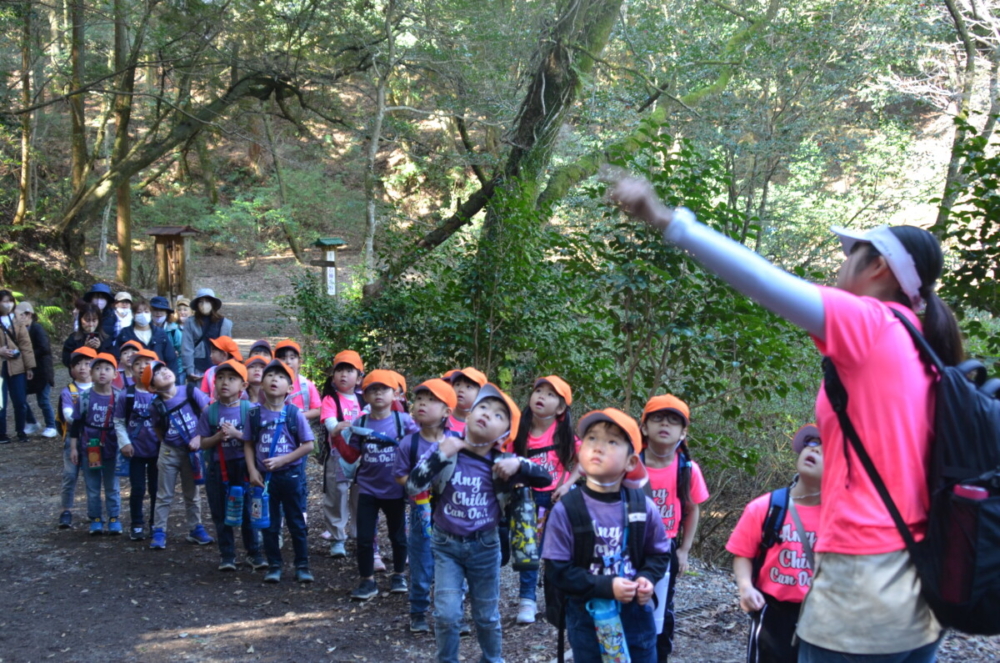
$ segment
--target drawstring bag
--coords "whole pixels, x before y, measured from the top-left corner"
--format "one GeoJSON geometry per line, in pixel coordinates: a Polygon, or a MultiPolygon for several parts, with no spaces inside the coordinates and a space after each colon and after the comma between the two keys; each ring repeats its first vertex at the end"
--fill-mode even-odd
{"type": "Polygon", "coordinates": [[[510,507],[510,527],[511,561],[512,568],[516,571],[529,571],[538,569],[540,562],[540,553],[538,541],[537,512],[531,487],[525,486],[520,486],[512,490],[512,501],[510,507]]]}

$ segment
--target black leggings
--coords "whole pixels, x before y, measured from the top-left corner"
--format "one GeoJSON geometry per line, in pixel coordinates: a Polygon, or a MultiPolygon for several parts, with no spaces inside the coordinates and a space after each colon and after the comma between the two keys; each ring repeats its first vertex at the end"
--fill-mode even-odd
{"type": "Polygon", "coordinates": [[[143,501],[148,488],[150,503],[150,525],[152,525],[153,514],[155,509],[158,479],[158,457],[144,458],[134,456],[128,459],[129,465],[130,496],[129,501],[131,520],[131,526],[135,528],[142,527],[144,523],[143,512],[143,501]]]}
{"type": "Polygon", "coordinates": [[[798,645],[792,646],[801,604],[781,601],[763,593],[766,603],[763,609],[750,614],[751,623],[747,646],[747,663],[795,663],[798,659],[798,645]]]}
{"type": "Polygon", "coordinates": [[[380,509],[385,515],[393,553],[393,571],[401,575],[405,570],[407,547],[405,524],[405,498],[382,499],[361,492],[358,499],[357,516],[357,556],[360,578],[371,578],[374,573],[374,548],[378,513],[380,509]]]}

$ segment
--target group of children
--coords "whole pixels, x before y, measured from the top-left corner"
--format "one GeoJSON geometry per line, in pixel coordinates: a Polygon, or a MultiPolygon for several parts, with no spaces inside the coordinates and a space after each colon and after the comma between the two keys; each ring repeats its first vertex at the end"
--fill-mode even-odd
{"type": "MultiPolygon", "coordinates": [[[[571,386],[555,375],[537,379],[524,412],[476,368],[457,369],[417,385],[408,404],[404,378],[391,370],[366,370],[360,355],[350,349],[336,355],[322,393],[300,373],[301,349],[293,340],[254,343],[245,361],[231,337],[212,339],[211,366],[199,387],[177,382],[175,369],[141,344],[122,343],[119,359],[84,345],[72,352],[70,369],[73,380],[60,397],[60,413],[68,422],[61,527],[70,527],[73,493],[79,471],[84,472],[90,533],[122,534],[116,457],[120,452],[130,480],[130,539],[150,539],[150,549],[167,546],[167,521],[179,474],[186,508],[187,541],[203,546],[218,541],[221,572],[237,569],[235,530],[239,528],[248,566],[265,570],[264,582],[280,582],[282,572],[280,533],[286,525],[293,543],[295,580],[312,582],[307,541],[305,463],[315,444],[312,423],[323,423],[317,457],[323,466],[323,508],[333,557],[345,557],[350,524],[355,527],[358,583],[350,598],[363,602],[377,596],[377,520],[385,518],[392,552],[389,593],[409,594],[411,632],[428,632],[432,585],[438,661],[457,661],[465,602],[469,604],[484,661],[501,661],[499,570],[508,553],[508,505],[519,488],[527,487],[537,515],[537,535],[545,568],[547,617],[564,625],[576,660],[600,660],[602,648],[616,646],[598,637],[598,607],[609,601],[623,624],[619,647],[627,647],[633,661],[665,661],[672,651],[674,586],[685,571],[707,486],[685,443],[691,421],[688,405],[670,394],[651,397],[638,421],[613,408],[586,413],[573,427],[571,386]],[[204,485],[215,532],[214,540],[202,525],[200,483],[204,485]],[[267,508],[267,526],[255,531],[254,504],[267,508]],[[142,506],[148,492],[151,517],[148,530],[142,506]],[[243,515],[232,520],[233,503],[243,515]]],[[[800,572],[787,582],[775,566],[788,560],[783,547],[774,548],[760,567],[745,564],[763,544],[752,535],[762,498],[750,505],[731,541],[743,607],[761,616],[769,605],[788,612],[789,588],[809,585],[800,572]]],[[[790,499],[813,500],[822,459],[812,438],[802,444],[801,475],[790,499]]],[[[536,621],[538,568],[520,571],[517,623],[536,621]]],[[[813,526],[812,502],[801,502],[800,513],[813,526]]],[[[782,542],[806,540],[785,528],[778,537],[782,542]]]]}

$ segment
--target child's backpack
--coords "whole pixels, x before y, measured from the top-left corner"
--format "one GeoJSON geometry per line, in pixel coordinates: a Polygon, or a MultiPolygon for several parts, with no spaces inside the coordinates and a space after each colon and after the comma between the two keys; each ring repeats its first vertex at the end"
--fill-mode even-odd
{"type": "MultiPolygon", "coordinates": [[[[564,506],[573,531],[574,549],[573,564],[583,568],[589,568],[594,559],[595,532],[592,519],[586,506],[582,489],[575,488],[566,493],[561,502],[564,506]]],[[[635,569],[639,569],[643,564],[646,521],[646,495],[642,489],[623,487],[627,501],[629,556],[635,569]]],[[[567,597],[546,578],[544,582],[545,612],[545,620],[560,629],[559,646],[561,651],[565,624],[565,608],[567,597]]]]}
{"type": "MultiPolygon", "coordinates": [[[[65,440],[66,436],[69,432],[70,428],[70,422],[66,420],[61,405],[56,414],[56,420],[60,433],[61,439],[65,440]]],[[[77,385],[71,380],[67,388],[70,392],[72,405],[74,405],[78,402],[80,393],[81,393],[77,385]]]]}
{"type": "MultiPolygon", "coordinates": [[[[342,457],[338,458],[343,472],[348,481],[356,482],[356,476],[364,455],[363,450],[362,453],[353,463],[348,463],[342,457]]],[[[398,447],[398,442],[404,437],[404,431],[399,411],[392,411],[396,427],[396,436],[395,443],[398,447]]],[[[359,424],[359,428],[367,428],[368,415],[366,414],[361,417],[359,424]]],[[[387,444],[390,439],[386,436],[379,435],[376,441],[387,444]]],[[[340,412],[340,406],[338,401],[338,415],[340,412]]]]}
{"type": "Polygon", "coordinates": [[[185,400],[173,408],[167,410],[164,399],[159,394],[153,401],[153,405],[156,409],[159,416],[159,428],[161,433],[165,435],[170,426],[170,415],[184,407],[185,404],[190,404],[194,412],[196,419],[201,416],[202,409],[194,393],[196,388],[193,383],[188,383],[185,388],[186,392],[185,400]]]}
{"type": "MultiPolygon", "coordinates": [[[[236,427],[242,431],[242,422],[250,416],[251,438],[253,440],[253,434],[259,428],[260,416],[259,406],[255,406],[245,399],[239,400],[240,408],[240,425],[236,427]],[[254,426],[254,416],[256,416],[257,427],[254,426]]],[[[210,434],[213,435],[218,432],[220,424],[220,405],[218,401],[210,403],[207,410],[210,434]]],[[[285,425],[288,426],[287,420],[285,425]]]]}
{"type": "Polygon", "coordinates": [[[768,509],[762,527],[762,536],[756,556],[753,560],[751,580],[755,585],[763,564],[767,551],[781,541],[781,532],[789,506],[790,492],[789,487],[782,487],[770,493],[768,509]]]}
{"type": "Polygon", "coordinates": [[[124,396],[125,400],[124,407],[124,419],[126,427],[130,436],[138,432],[145,421],[150,419],[152,414],[148,411],[144,414],[140,413],[136,414],[134,409],[135,403],[136,385],[132,384],[126,388],[124,396]],[[140,420],[136,426],[131,426],[133,414],[140,420]]]}
{"type": "Polygon", "coordinates": [[[925,363],[937,371],[935,425],[929,475],[930,503],[927,534],[919,544],[914,539],[851,422],[847,413],[848,395],[831,360],[824,358],[825,390],[844,433],[890,513],[920,576],[922,593],[941,625],[972,634],[993,635],[1000,633],[1000,399],[1000,379],[988,379],[985,367],[979,361],[967,361],[957,366],[946,366],[907,318],[894,310],[909,332],[925,363]]]}
{"type": "MultiPolygon", "coordinates": [[[[679,445],[676,451],[677,472],[676,485],[677,498],[680,506],[680,512],[678,515],[678,522],[682,524],[684,514],[687,507],[687,497],[690,491],[690,486],[693,469],[693,464],[687,446],[686,441],[682,440],[679,445]]],[[[645,465],[645,455],[646,451],[644,448],[640,455],[641,460],[645,465]]],[[[647,482],[646,487],[650,487],[647,482]]]]}
{"type": "MultiPolygon", "coordinates": [[[[311,409],[311,398],[308,379],[301,375],[298,375],[299,390],[288,394],[285,401],[290,403],[295,397],[301,394],[303,398],[303,411],[307,411],[311,409]]],[[[340,406],[338,400],[337,404],[338,408],[338,415],[340,412],[340,406]]]]}

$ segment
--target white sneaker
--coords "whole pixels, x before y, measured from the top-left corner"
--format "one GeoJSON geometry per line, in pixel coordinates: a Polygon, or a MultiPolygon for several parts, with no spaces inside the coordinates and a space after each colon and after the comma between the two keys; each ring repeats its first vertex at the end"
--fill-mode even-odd
{"type": "Polygon", "coordinates": [[[374,556],[374,565],[373,567],[375,572],[386,572],[387,568],[379,553],[377,551],[374,556]]]}
{"type": "Polygon", "coordinates": [[[58,436],[58,432],[55,428],[47,427],[42,431],[41,435],[46,438],[53,438],[58,436]]]}
{"type": "Polygon", "coordinates": [[[40,427],[37,423],[35,424],[26,424],[24,428],[24,435],[31,435],[35,434],[40,431],[40,427]]]}
{"type": "Polygon", "coordinates": [[[519,608],[516,619],[516,624],[530,624],[535,623],[535,619],[537,610],[537,604],[535,600],[521,598],[519,604],[519,608]]]}

